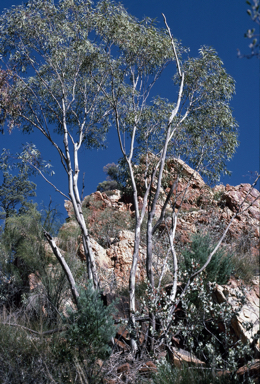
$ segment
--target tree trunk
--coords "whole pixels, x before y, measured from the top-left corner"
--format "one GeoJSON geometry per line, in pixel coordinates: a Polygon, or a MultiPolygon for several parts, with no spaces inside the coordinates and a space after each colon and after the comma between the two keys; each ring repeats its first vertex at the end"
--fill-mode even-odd
{"type": "Polygon", "coordinates": [[[48,232],[44,230],[44,235],[46,239],[51,247],[53,252],[60,264],[66,276],[69,283],[72,295],[74,300],[77,305],[78,301],[79,294],[77,290],[75,281],[70,269],[55,242],[52,237],[48,232]]]}

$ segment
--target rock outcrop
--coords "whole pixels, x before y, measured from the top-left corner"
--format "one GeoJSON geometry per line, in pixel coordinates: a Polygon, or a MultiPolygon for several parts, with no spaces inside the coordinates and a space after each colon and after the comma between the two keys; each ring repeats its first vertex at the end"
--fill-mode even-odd
{"type": "Polygon", "coordinates": [[[254,335],[256,335],[259,330],[259,315],[260,311],[259,304],[259,277],[257,277],[252,282],[251,286],[248,286],[242,290],[241,286],[237,280],[232,277],[228,283],[228,284],[221,286],[217,284],[215,290],[215,298],[219,303],[228,302],[233,308],[238,310],[238,313],[233,318],[231,324],[237,338],[242,340],[242,342],[249,342],[254,347],[255,351],[256,357],[260,357],[260,346],[259,339],[254,341],[254,335]],[[239,297],[244,297],[244,302],[241,308],[238,307],[239,297]],[[249,330],[246,328],[251,322],[252,326],[249,330]]]}
{"type": "MultiPolygon", "coordinates": [[[[181,170],[181,175],[176,192],[177,196],[176,209],[180,211],[178,217],[176,242],[182,246],[190,242],[191,234],[208,231],[218,239],[234,214],[240,208],[244,209],[248,206],[247,210],[237,217],[233,222],[224,241],[224,245],[232,247],[236,252],[235,244],[248,252],[250,256],[256,259],[259,251],[259,231],[260,205],[259,192],[248,184],[243,184],[233,187],[229,185],[218,185],[211,189],[203,180],[199,174],[181,160],[173,159],[167,161],[165,175],[168,185],[160,192],[160,198],[156,207],[156,215],[159,217],[164,201],[172,183],[176,178],[176,169],[181,170]]],[[[127,222],[124,230],[121,230],[115,237],[109,239],[109,246],[104,247],[95,236],[92,240],[92,245],[98,265],[103,268],[112,269],[119,285],[128,283],[134,243],[134,234],[127,229],[127,222]]],[[[132,198],[124,195],[118,190],[103,192],[98,191],[85,198],[83,202],[83,209],[87,209],[92,212],[88,217],[88,223],[90,227],[94,224],[103,226],[103,221],[97,217],[99,213],[108,209],[114,212],[129,213],[133,218],[134,214],[132,198]]],[[[75,225],[72,203],[65,201],[65,207],[68,213],[69,222],[64,225],[61,230],[72,231],[75,225]]],[[[142,246],[140,249],[137,279],[141,279],[145,276],[143,265],[146,249],[142,246]]],[[[84,255],[82,244],[78,249],[78,255],[83,261],[84,255]]],[[[143,200],[139,195],[139,208],[142,208],[143,200]]],[[[167,224],[167,220],[161,226],[161,231],[167,224]]]]}

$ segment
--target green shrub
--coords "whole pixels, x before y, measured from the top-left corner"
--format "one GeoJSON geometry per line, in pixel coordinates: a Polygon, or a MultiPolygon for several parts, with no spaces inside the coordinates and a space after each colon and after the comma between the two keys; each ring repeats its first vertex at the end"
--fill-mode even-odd
{"type": "Polygon", "coordinates": [[[10,384],[17,383],[15,384],[32,383],[42,384],[51,382],[50,377],[51,373],[46,370],[46,364],[50,371],[52,371],[52,366],[55,366],[51,362],[50,356],[46,356],[47,349],[47,345],[45,340],[34,339],[31,334],[28,334],[23,328],[0,324],[0,371],[1,383],[10,384]]]}
{"type": "Polygon", "coordinates": [[[119,189],[120,187],[117,181],[113,180],[106,180],[98,184],[97,189],[97,191],[104,192],[110,191],[112,190],[119,189]]]}
{"type": "MultiPolygon", "coordinates": [[[[181,270],[186,270],[189,274],[193,273],[191,269],[194,262],[199,264],[200,269],[205,263],[210,253],[214,247],[211,243],[210,236],[206,235],[195,234],[192,238],[191,245],[182,252],[183,260],[180,266],[181,270]]],[[[219,249],[214,255],[206,268],[206,278],[204,278],[205,284],[209,282],[215,282],[219,284],[225,284],[228,280],[232,272],[233,267],[232,260],[232,255],[228,254],[225,250],[219,249]]]]}
{"type": "Polygon", "coordinates": [[[67,308],[67,317],[63,316],[63,320],[68,329],[61,335],[64,341],[59,344],[55,343],[53,352],[58,358],[61,363],[70,361],[73,362],[76,360],[83,364],[85,373],[89,380],[96,380],[100,370],[95,363],[100,359],[105,360],[109,357],[111,350],[110,344],[111,340],[116,335],[116,328],[111,314],[115,311],[113,304],[107,307],[105,307],[100,297],[100,293],[93,289],[93,285],[89,283],[85,289],[77,288],[80,294],[78,301],[77,310],[71,308],[67,308]]]}

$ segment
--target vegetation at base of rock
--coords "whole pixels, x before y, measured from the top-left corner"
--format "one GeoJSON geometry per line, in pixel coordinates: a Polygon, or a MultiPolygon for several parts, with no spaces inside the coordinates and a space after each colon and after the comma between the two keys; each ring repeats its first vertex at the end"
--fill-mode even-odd
{"type": "MultiPolygon", "coordinates": [[[[55,383],[63,384],[76,383],[74,384],[91,383],[97,384],[102,382],[102,378],[98,376],[101,367],[92,367],[96,375],[93,381],[87,377],[85,371],[90,373],[89,366],[84,363],[77,360],[76,357],[72,360],[65,360],[61,361],[57,354],[57,350],[64,347],[64,337],[57,335],[54,337],[35,337],[25,329],[18,327],[20,326],[13,327],[0,324],[0,338],[1,342],[0,349],[0,371],[1,383],[8,384],[15,384],[32,383],[37,382],[37,384],[55,383]]],[[[14,314],[11,319],[15,324],[18,320],[14,314]]],[[[26,322],[24,326],[31,327],[30,323],[26,322]]],[[[1,316],[1,321],[4,319],[1,316]]]]}
{"type": "Polygon", "coordinates": [[[68,327],[63,337],[66,339],[66,349],[60,353],[60,357],[72,360],[75,354],[80,361],[87,359],[89,364],[94,364],[97,358],[104,360],[109,356],[111,339],[115,337],[116,329],[112,315],[116,311],[113,304],[105,307],[100,297],[100,293],[95,290],[91,282],[84,288],[80,288],[77,309],[70,308],[66,308],[66,314],[63,318],[63,322],[68,327]],[[64,351],[64,357],[62,355],[64,351]]]}
{"type": "MultiPolygon", "coordinates": [[[[8,296],[6,291],[2,291],[2,297],[6,299],[0,303],[9,321],[39,332],[46,331],[71,324],[71,329],[53,335],[48,338],[34,335],[25,329],[5,325],[1,329],[13,339],[14,348],[9,351],[9,360],[6,356],[2,367],[3,373],[12,380],[24,371],[25,377],[34,377],[41,383],[43,366],[47,365],[49,372],[44,372],[45,382],[51,382],[50,375],[58,382],[59,378],[65,383],[75,379],[77,375],[94,376],[101,372],[100,380],[106,371],[104,365],[106,354],[112,346],[110,342],[110,336],[116,332],[110,317],[111,335],[107,331],[108,327],[103,328],[105,336],[97,340],[102,340],[104,350],[96,344],[91,350],[97,352],[97,357],[102,357],[102,369],[96,364],[96,360],[90,364],[83,350],[94,340],[91,335],[89,339],[86,330],[86,319],[91,313],[91,307],[99,320],[106,315],[106,310],[98,297],[98,293],[90,289],[83,289],[82,312],[71,309],[71,315],[62,319],[58,313],[64,306],[64,299],[68,294],[68,286],[59,266],[52,257],[53,268],[51,279],[49,273],[49,261],[41,244],[43,239],[41,231],[41,216],[34,207],[29,213],[10,218],[9,235],[2,233],[1,242],[1,250],[7,249],[5,243],[11,244],[12,254],[18,256],[22,261],[17,272],[24,275],[25,285],[18,285],[21,293],[20,302],[15,305],[8,296]],[[30,292],[26,276],[29,272],[34,273],[40,280],[40,285],[30,292]],[[29,363],[26,353],[20,352],[22,348],[30,354],[36,355],[35,360],[29,363]],[[91,298],[86,298],[88,294],[96,296],[99,304],[97,307],[91,298]],[[16,361],[19,368],[14,370],[12,361],[16,361]],[[42,363],[36,366],[37,356],[41,359],[42,363]],[[85,339],[80,336],[83,331],[85,339]],[[15,341],[16,336],[20,341],[15,341]]],[[[179,346],[189,351],[204,361],[211,367],[215,364],[216,369],[221,369],[221,361],[229,361],[229,365],[223,365],[228,371],[232,366],[235,373],[240,359],[251,352],[237,342],[233,345],[232,336],[227,334],[232,314],[229,306],[220,305],[212,303],[212,292],[214,286],[206,284],[209,274],[206,270],[200,279],[194,281],[176,314],[175,321],[169,334],[178,334],[179,346]],[[218,323],[225,324],[225,333],[218,333],[218,323]],[[236,353],[229,356],[230,350],[236,353]],[[208,314],[214,315],[208,319],[208,314]]],[[[167,295],[160,296],[159,292],[151,290],[147,292],[147,283],[139,283],[136,289],[139,300],[145,299],[149,308],[161,319],[167,314],[167,295]],[[156,307],[160,302],[161,308],[156,307]]],[[[199,267],[196,263],[201,262],[200,258],[207,253],[211,243],[210,236],[201,236],[197,235],[183,253],[183,260],[187,256],[186,265],[193,268],[191,272],[199,267]],[[194,265],[191,260],[192,256],[196,261],[194,265]]],[[[75,259],[75,244],[77,244],[78,232],[68,231],[67,236],[64,228],[62,246],[67,249],[65,255],[78,281],[84,282],[85,269],[79,260],[75,259]]],[[[12,268],[16,268],[11,259],[7,265],[9,274],[15,276],[12,268]]],[[[180,272],[180,281],[185,281],[184,263],[183,268],[180,272]]],[[[124,220],[118,223],[115,218],[117,232],[124,224],[124,220]]],[[[204,376],[205,370],[197,373],[199,378],[204,376]]],[[[181,380],[179,372],[175,370],[176,379],[181,380]]],[[[220,252],[217,258],[225,257],[225,253],[220,252]]],[[[15,278],[12,284],[17,284],[19,279],[15,278]]],[[[105,214],[111,216],[112,209],[105,214]]],[[[98,382],[99,378],[95,378],[93,382],[98,382]]],[[[218,277],[217,268],[214,273],[218,277]]],[[[165,279],[173,279],[165,275],[165,279]]],[[[9,284],[2,285],[11,288],[9,284]]],[[[243,383],[249,383],[248,378],[243,383]]],[[[96,234],[100,232],[96,227],[96,234]]],[[[119,294],[124,295],[123,291],[119,294]]],[[[93,334],[92,330],[88,331],[93,334]]]]}
{"type": "MultiPolygon", "coordinates": [[[[203,265],[204,265],[210,253],[214,246],[212,246],[210,237],[208,234],[204,235],[198,234],[194,234],[191,239],[191,245],[182,252],[183,261],[180,265],[181,270],[186,271],[190,274],[193,264],[196,263],[199,269],[203,265]]],[[[209,264],[206,269],[206,273],[203,280],[204,280],[205,285],[209,282],[215,282],[219,284],[225,284],[230,277],[233,270],[232,257],[234,256],[223,249],[219,249],[216,253],[209,264]]]]}

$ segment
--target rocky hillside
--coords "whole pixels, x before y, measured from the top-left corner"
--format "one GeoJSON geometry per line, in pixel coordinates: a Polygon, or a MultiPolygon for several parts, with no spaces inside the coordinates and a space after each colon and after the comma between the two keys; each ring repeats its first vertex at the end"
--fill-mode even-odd
{"type": "MultiPolygon", "coordinates": [[[[259,236],[260,200],[254,201],[260,195],[256,189],[250,190],[250,184],[241,184],[237,186],[223,185],[217,185],[212,189],[206,184],[198,173],[193,171],[188,165],[182,162],[183,171],[183,177],[179,183],[177,191],[179,195],[175,209],[180,209],[179,217],[176,230],[177,234],[176,241],[181,248],[190,242],[192,234],[204,232],[208,232],[211,236],[217,240],[229,222],[232,216],[239,208],[246,197],[246,202],[243,207],[247,204],[251,205],[249,209],[235,219],[232,224],[224,241],[224,246],[229,247],[233,252],[242,254],[238,268],[247,269],[251,262],[252,274],[258,274],[259,236]],[[187,180],[193,177],[186,192],[185,198],[181,205],[182,194],[186,188],[187,180]]],[[[134,215],[133,204],[130,197],[117,190],[102,192],[98,191],[84,198],[83,207],[88,214],[87,219],[89,224],[90,232],[93,233],[92,246],[96,256],[97,265],[114,275],[119,286],[128,284],[129,271],[131,267],[134,237],[130,222],[134,215]],[[113,232],[110,227],[110,220],[113,216],[118,221],[117,230],[113,232]],[[100,237],[104,226],[108,226],[107,233],[102,234],[108,237],[104,247],[104,238],[100,237]]],[[[61,229],[60,233],[69,233],[76,225],[72,205],[69,201],[65,201],[65,205],[68,215],[67,221],[61,229]]],[[[143,279],[145,275],[143,264],[146,250],[144,244],[140,249],[139,265],[137,275],[139,281],[143,279]]],[[[170,177],[169,185],[162,189],[159,203],[156,207],[156,215],[159,216],[168,191],[173,181],[170,177]]],[[[169,161],[167,165],[169,174],[174,173],[175,162],[169,161]]],[[[80,244],[77,251],[80,258],[84,259],[83,248],[80,244]]],[[[167,224],[167,218],[160,228],[161,232],[167,224]]],[[[139,208],[141,208],[143,199],[139,196],[139,208]]]]}
{"type": "MultiPolygon", "coordinates": [[[[253,377],[256,383],[259,374],[260,354],[259,340],[254,337],[259,329],[259,271],[258,262],[260,209],[258,200],[259,192],[248,184],[243,184],[233,187],[229,185],[217,185],[213,189],[206,185],[201,176],[184,163],[176,160],[167,162],[167,170],[164,175],[165,179],[156,208],[156,217],[159,217],[168,192],[176,179],[174,170],[181,165],[182,174],[175,192],[175,210],[178,214],[175,242],[175,246],[180,261],[183,249],[190,249],[195,234],[208,234],[213,243],[217,241],[237,210],[249,206],[245,212],[234,219],[222,246],[232,256],[233,272],[229,280],[224,284],[212,285],[212,291],[208,293],[206,304],[214,303],[209,312],[214,313],[213,307],[232,313],[227,326],[219,312],[205,322],[210,326],[215,323],[209,331],[204,322],[201,328],[205,334],[199,336],[192,354],[187,343],[186,332],[195,339],[194,330],[201,320],[201,311],[205,309],[198,306],[194,321],[189,328],[188,319],[189,309],[184,310],[180,301],[176,307],[174,317],[176,326],[181,328],[182,318],[185,324],[185,332],[179,331],[172,338],[171,348],[160,345],[155,354],[157,361],[167,356],[174,365],[180,367],[184,363],[199,366],[208,366],[209,360],[199,349],[200,340],[207,346],[209,332],[211,338],[218,340],[227,332],[232,351],[228,354],[236,353],[239,342],[251,350],[243,353],[246,358],[239,359],[234,372],[240,377],[253,377]],[[247,324],[253,324],[250,329],[247,324]]],[[[120,323],[113,345],[113,353],[102,369],[105,376],[109,374],[106,382],[111,384],[127,382],[136,382],[136,377],[144,377],[149,373],[157,371],[156,361],[146,352],[140,360],[131,353],[128,321],[129,317],[129,297],[128,286],[134,246],[134,223],[135,215],[132,197],[117,190],[111,190],[104,192],[96,192],[84,198],[83,205],[83,212],[91,237],[91,245],[95,255],[102,291],[103,302],[107,306],[116,300],[117,314],[113,315],[116,323],[120,323]]],[[[72,267],[76,259],[79,266],[85,259],[80,232],[75,219],[72,204],[68,201],[64,203],[69,217],[60,229],[56,242],[62,254],[69,259],[72,267]]],[[[140,323],[137,340],[141,351],[146,351],[148,330],[149,310],[143,299],[148,297],[144,282],[146,278],[146,240],[144,231],[139,252],[136,286],[136,291],[141,290],[136,296],[136,307],[140,314],[146,316],[146,320],[139,319],[140,323]]],[[[157,279],[164,267],[165,256],[164,235],[171,223],[170,207],[168,207],[154,243],[154,274],[157,279]]],[[[170,296],[173,279],[170,263],[161,286],[162,297],[170,296]]],[[[41,285],[41,279],[33,272],[29,277],[32,295],[41,285]]],[[[50,258],[50,272],[55,270],[52,250],[45,244],[46,255],[50,258]]],[[[143,179],[139,178],[139,208],[143,207],[142,187],[143,179]]],[[[67,290],[66,298],[61,307],[63,311],[67,304],[73,306],[72,301],[67,299],[69,294],[67,290]]],[[[180,294],[185,286],[179,281],[177,289],[180,294]]],[[[231,375],[230,371],[220,370],[219,374],[231,375]]]]}

